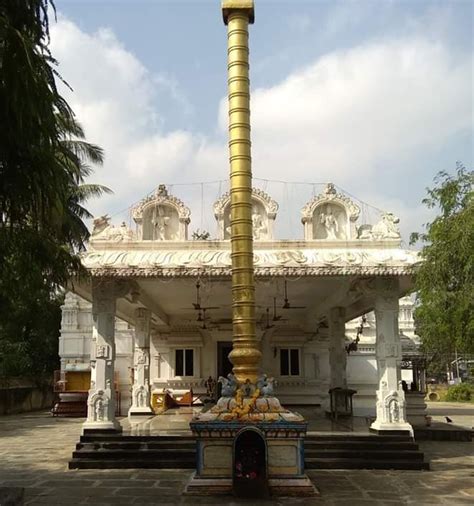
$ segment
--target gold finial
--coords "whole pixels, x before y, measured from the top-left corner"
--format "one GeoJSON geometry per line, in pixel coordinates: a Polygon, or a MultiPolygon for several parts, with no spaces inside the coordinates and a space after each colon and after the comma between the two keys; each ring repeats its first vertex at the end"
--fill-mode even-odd
{"type": "Polygon", "coordinates": [[[229,13],[232,10],[242,10],[248,12],[249,23],[254,23],[255,14],[254,13],[254,0],[222,0],[222,9],[224,22],[227,26],[229,13]]]}

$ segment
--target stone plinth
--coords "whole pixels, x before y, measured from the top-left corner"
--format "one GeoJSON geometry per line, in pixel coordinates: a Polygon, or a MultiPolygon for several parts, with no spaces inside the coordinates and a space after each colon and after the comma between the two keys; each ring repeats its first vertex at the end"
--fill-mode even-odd
{"type": "MultiPolygon", "coordinates": [[[[301,415],[285,410],[275,397],[260,397],[253,411],[238,417],[235,414],[236,399],[232,398],[221,398],[216,406],[209,412],[197,415],[189,425],[197,442],[197,455],[196,472],[186,489],[186,494],[201,495],[233,494],[233,482],[236,465],[235,448],[237,439],[244,431],[251,430],[257,432],[265,442],[265,473],[269,494],[287,496],[313,496],[317,494],[316,489],[304,472],[304,439],[308,425],[301,415]]],[[[244,399],[244,405],[252,399],[244,399]]]]}
{"type": "Polygon", "coordinates": [[[426,417],[427,413],[426,409],[425,394],[424,392],[407,392],[405,396],[406,400],[406,406],[407,420],[411,425],[416,426],[426,426],[426,417]]]}

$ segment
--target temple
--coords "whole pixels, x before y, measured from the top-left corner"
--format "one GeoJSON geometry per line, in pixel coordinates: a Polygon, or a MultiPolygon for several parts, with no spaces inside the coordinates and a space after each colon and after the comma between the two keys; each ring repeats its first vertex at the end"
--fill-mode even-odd
{"type": "MultiPolygon", "coordinates": [[[[406,416],[405,396],[401,384],[403,378],[409,385],[414,379],[411,372],[402,371],[402,343],[407,351],[415,346],[411,300],[403,298],[401,315],[399,301],[410,289],[413,269],[419,260],[416,253],[402,248],[397,218],[387,212],[374,224],[361,223],[358,204],[330,184],[301,209],[301,240],[277,240],[278,204],[261,189],[252,190],[252,221],[254,225],[254,256],[256,291],[257,336],[262,350],[262,369],[275,380],[275,391],[284,405],[319,405],[329,408],[329,390],[336,387],[355,388],[354,409],[355,414],[378,414],[374,426],[381,430],[410,429],[406,416]],[[352,352],[349,347],[357,338],[358,344],[352,352]],[[361,334],[356,337],[364,315],[361,334]]],[[[227,376],[233,367],[227,358],[232,346],[231,283],[229,220],[230,197],[226,193],[213,204],[218,234],[216,239],[193,240],[187,236],[192,216],[186,204],[160,184],[155,192],[133,208],[134,228],[111,224],[108,217],[97,218],[83,263],[91,275],[90,282],[75,283],[64,304],[60,346],[61,370],[90,380],[87,427],[116,427],[116,404],[119,397],[122,414],[152,414],[155,400],[165,389],[177,396],[192,391],[197,397],[206,393],[206,380],[227,376]]]]}
{"type": "MultiPolygon", "coordinates": [[[[422,393],[411,413],[407,401],[408,383],[402,379],[402,348],[399,326],[399,300],[410,292],[417,254],[402,247],[397,216],[382,211],[376,222],[367,223],[357,202],[329,182],[302,207],[300,235],[293,229],[292,238],[278,239],[278,202],[252,182],[249,58],[249,26],[255,21],[254,0],[223,0],[222,13],[227,32],[229,190],[214,203],[217,237],[195,232],[190,240],[191,212],[185,201],[163,184],[131,209],[134,226],[112,224],[109,216],[96,217],[88,249],[81,260],[90,278],[75,281],[71,290],[91,304],[92,336],[82,364],[68,364],[63,348],[63,371],[57,382],[64,387],[63,396],[72,395],[67,368],[87,368],[87,356],[91,368],[81,443],[73,456],[92,456],[92,462],[81,462],[86,466],[97,466],[100,454],[89,455],[83,444],[94,443],[93,452],[103,444],[96,438],[119,434],[124,427],[117,418],[125,407],[131,420],[139,415],[149,417],[166,409],[169,399],[178,404],[206,403],[205,409],[193,411],[188,431],[195,444],[192,466],[195,470],[184,491],[191,495],[219,495],[223,493],[252,497],[275,495],[315,496],[319,492],[305,472],[305,440],[308,435],[308,420],[289,405],[320,405],[336,424],[339,417],[353,416],[354,409],[374,411],[370,431],[404,439],[411,446],[414,433],[411,421],[424,420],[422,393]],[[366,325],[374,330],[375,361],[362,354],[361,339],[366,325]],[[346,339],[346,323],[359,319],[354,338],[346,339]],[[372,389],[362,384],[372,369],[372,389]],[[116,356],[121,355],[122,372],[117,374],[116,356]],[[118,338],[117,326],[124,325],[125,338],[118,338]]],[[[410,380],[414,391],[422,376],[417,365],[410,380]]],[[[87,384],[87,371],[76,371],[87,384]]],[[[133,459],[120,465],[143,465],[133,459]]],[[[416,454],[418,469],[423,456],[416,454]]],[[[64,410],[60,401],[55,414],[64,410]]]]}

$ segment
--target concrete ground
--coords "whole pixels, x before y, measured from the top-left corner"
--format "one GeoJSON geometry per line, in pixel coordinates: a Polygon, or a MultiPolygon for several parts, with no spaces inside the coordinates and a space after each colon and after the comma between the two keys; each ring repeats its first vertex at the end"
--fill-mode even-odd
{"type": "MultiPolygon", "coordinates": [[[[24,504],[99,505],[126,504],[138,505],[147,504],[167,505],[186,504],[255,504],[257,501],[241,500],[230,497],[226,498],[188,497],[182,495],[183,489],[192,472],[186,470],[67,470],[67,463],[80,434],[82,420],[53,418],[48,413],[31,413],[20,415],[0,417],[0,506],[7,506],[7,502],[1,500],[2,496],[24,493],[24,504]]],[[[474,443],[442,442],[423,442],[420,446],[431,463],[432,471],[369,471],[365,470],[329,471],[309,471],[308,474],[321,492],[321,497],[313,499],[279,499],[258,502],[271,504],[332,505],[403,505],[407,504],[430,505],[448,504],[453,505],[474,504],[474,443]]],[[[468,425],[474,421],[474,406],[447,406],[444,412],[460,425],[468,425]]],[[[184,413],[179,415],[179,426],[184,422],[184,413]]],[[[436,409],[443,410],[442,403],[436,403],[436,409]]]]}

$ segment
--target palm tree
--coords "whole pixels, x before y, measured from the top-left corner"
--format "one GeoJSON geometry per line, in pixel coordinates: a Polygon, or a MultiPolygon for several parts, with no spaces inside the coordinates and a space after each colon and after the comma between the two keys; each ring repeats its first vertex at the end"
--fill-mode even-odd
{"type": "Polygon", "coordinates": [[[70,179],[69,190],[66,203],[63,212],[62,228],[61,232],[66,241],[74,251],[82,251],[90,234],[84,220],[93,217],[83,204],[89,199],[112,193],[108,187],[97,184],[85,183],[86,178],[93,172],[90,164],[99,165],[103,164],[103,150],[98,146],[85,141],[85,135],[81,125],[72,115],[67,116],[63,115],[58,117],[58,122],[61,127],[62,138],[57,153],[57,160],[69,175],[70,179]]]}

